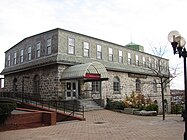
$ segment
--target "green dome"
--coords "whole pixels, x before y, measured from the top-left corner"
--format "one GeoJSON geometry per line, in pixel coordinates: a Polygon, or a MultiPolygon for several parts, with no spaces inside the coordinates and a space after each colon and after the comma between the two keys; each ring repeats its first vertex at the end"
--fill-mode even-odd
{"type": "Polygon", "coordinates": [[[144,47],[143,46],[130,42],[132,43],[127,43],[129,44],[125,45],[125,47],[130,48],[135,50],[144,52],[144,47]]]}

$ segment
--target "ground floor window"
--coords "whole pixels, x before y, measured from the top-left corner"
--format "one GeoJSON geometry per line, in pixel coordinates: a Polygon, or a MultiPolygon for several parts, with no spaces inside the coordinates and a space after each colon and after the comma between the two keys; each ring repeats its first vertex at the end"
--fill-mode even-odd
{"type": "Polygon", "coordinates": [[[40,97],[39,94],[40,96],[40,91],[39,87],[40,83],[40,79],[38,75],[35,75],[33,79],[33,94],[38,97],[40,97]]]}
{"type": "Polygon", "coordinates": [[[136,92],[141,92],[141,83],[140,79],[136,79],[136,92]]]}
{"type": "Polygon", "coordinates": [[[114,93],[120,93],[120,81],[118,77],[114,77],[113,82],[113,89],[114,93]]]}
{"type": "Polygon", "coordinates": [[[14,78],[13,83],[13,92],[17,92],[17,78],[14,78]]]}
{"type": "Polygon", "coordinates": [[[99,81],[95,81],[93,82],[92,83],[92,92],[98,93],[99,92],[100,82],[99,81]]]}

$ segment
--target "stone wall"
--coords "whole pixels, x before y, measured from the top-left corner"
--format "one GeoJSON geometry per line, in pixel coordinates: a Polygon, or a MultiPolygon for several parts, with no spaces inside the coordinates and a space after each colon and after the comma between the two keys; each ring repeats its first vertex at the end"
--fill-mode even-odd
{"type": "MultiPolygon", "coordinates": [[[[108,81],[103,81],[102,84],[102,99],[110,98],[116,100],[125,100],[126,96],[129,96],[134,90],[136,93],[136,79],[139,77],[130,77],[129,78],[128,73],[118,72],[112,71],[108,71],[109,79],[108,81]],[[117,94],[113,92],[113,78],[117,76],[120,79],[121,93],[117,94]]],[[[152,101],[157,101],[159,108],[159,113],[163,112],[162,111],[161,89],[159,83],[157,86],[157,92],[154,93],[153,90],[153,84],[152,84],[154,79],[158,82],[160,81],[155,77],[150,76],[146,76],[146,78],[139,78],[141,81],[141,91],[140,93],[144,95],[144,96],[148,98],[150,97],[152,101]]],[[[168,104],[167,107],[167,111],[165,112],[169,112],[171,111],[170,98],[170,90],[168,86],[167,89],[164,94],[165,96],[164,98],[166,99],[168,104]]]]}
{"type": "Polygon", "coordinates": [[[16,83],[17,85],[17,92],[22,92],[23,84],[22,80],[24,79],[24,92],[27,93],[32,93],[33,91],[33,79],[35,75],[38,75],[39,77],[40,82],[39,86],[40,94],[42,98],[52,98],[58,95],[58,92],[59,94],[61,90],[59,88],[61,85],[60,79],[60,75],[58,74],[57,65],[49,65],[51,66],[40,67],[42,68],[37,68],[30,70],[29,70],[22,72],[11,74],[5,75],[5,91],[8,91],[13,92],[13,81],[16,77],[17,81],[16,83]],[[29,77],[27,78],[22,78],[24,77],[29,77]]]}

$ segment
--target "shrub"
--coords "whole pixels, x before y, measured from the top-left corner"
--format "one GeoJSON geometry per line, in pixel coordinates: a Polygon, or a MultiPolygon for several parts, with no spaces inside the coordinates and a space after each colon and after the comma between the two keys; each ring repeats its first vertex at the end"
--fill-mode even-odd
{"type": "Polygon", "coordinates": [[[123,110],[124,108],[124,103],[121,101],[112,101],[112,100],[107,98],[107,103],[106,107],[107,109],[116,110],[123,110]]]}
{"type": "Polygon", "coordinates": [[[16,103],[12,102],[4,101],[0,101],[0,119],[1,117],[0,121],[0,125],[4,124],[4,122],[5,122],[7,118],[10,114],[16,107],[16,103]]]}
{"type": "Polygon", "coordinates": [[[154,104],[150,104],[144,108],[146,109],[144,110],[149,111],[157,111],[158,113],[158,105],[154,104]]]}
{"type": "Polygon", "coordinates": [[[181,114],[183,110],[184,106],[183,108],[183,105],[179,104],[174,104],[176,105],[172,105],[171,108],[171,113],[174,114],[181,114]]]}

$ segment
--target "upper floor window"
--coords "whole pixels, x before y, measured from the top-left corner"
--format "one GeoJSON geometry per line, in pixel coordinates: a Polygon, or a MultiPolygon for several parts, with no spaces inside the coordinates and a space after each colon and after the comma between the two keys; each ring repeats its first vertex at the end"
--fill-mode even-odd
{"type": "Polygon", "coordinates": [[[113,89],[114,93],[120,93],[120,81],[118,77],[114,77],[113,82],[113,89]]]}
{"type": "Polygon", "coordinates": [[[23,50],[24,49],[20,50],[20,63],[24,62],[23,61],[23,50]]]}
{"type": "Polygon", "coordinates": [[[47,39],[47,54],[51,54],[51,39],[47,39]]]}
{"type": "Polygon", "coordinates": [[[28,60],[31,60],[31,46],[29,46],[28,49],[28,60]]]}
{"type": "Polygon", "coordinates": [[[42,43],[37,43],[36,46],[36,56],[37,58],[40,57],[41,44],[42,43]]]}
{"type": "Polygon", "coordinates": [[[89,43],[87,42],[83,42],[83,56],[88,57],[89,57],[89,43]]]}
{"type": "Polygon", "coordinates": [[[136,79],[136,92],[141,92],[141,83],[140,79],[136,79]]]}
{"type": "Polygon", "coordinates": [[[169,70],[169,67],[167,61],[165,67],[166,72],[170,71],[169,70]]]}
{"type": "Polygon", "coordinates": [[[102,59],[102,50],[100,45],[97,45],[97,57],[98,59],[102,59]]]}
{"type": "Polygon", "coordinates": [[[123,54],[121,50],[119,50],[119,63],[123,63],[123,54]]]}
{"type": "Polygon", "coordinates": [[[157,69],[157,62],[154,58],[153,61],[154,61],[153,68],[156,69],[157,69]]]}
{"type": "Polygon", "coordinates": [[[128,64],[131,64],[132,62],[131,57],[131,53],[128,53],[128,64]]]}
{"type": "Polygon", "coordinates": [[[10,55],[9,53],[7,60],[7,66],[10,66],[10,55]]]}
{"type": "Polygon", "coordinates": [[[71,38],[68,38],[68,54],[75,54],[75,39],[71,38]]]}
{"type": "Polygon", "coordinates": [[[143,66],[146,67],[146,61],[144,56],[143,59],[143,66]]]}
{"type": "Polygon", "coordinates": [[[151,68],[152,68],[152,65],[151,58],[148,58],[148,67],[151,68]]]}
{"type": "Polygon", "coordinates": [[[137,54],[136,56],[136,64],[138,67],[139,63],[139,58],[137,54]]]}
{"type": "Polygon", "coordinates": [[[18,53],[14,52],[13,64],[17,64],[17,54],[18,53]]]}
{"type": "Polygon", "coordinates": [[[113,61],[113,49],[111,48],[109,48],[109,61],[113,61]]]}

